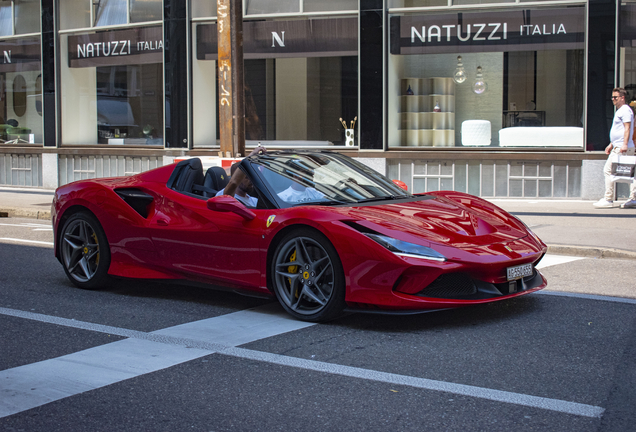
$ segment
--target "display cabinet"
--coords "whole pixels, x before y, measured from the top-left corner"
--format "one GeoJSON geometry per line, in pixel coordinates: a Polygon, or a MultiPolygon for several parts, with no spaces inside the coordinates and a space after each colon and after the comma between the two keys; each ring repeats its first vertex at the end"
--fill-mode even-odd
{"type": "Polygon", "coordinates": [[[402,78],[400,84],[399,129],[401,146],[433,147],[451,147],[455,145],[455,83],[452,78],[437,77],[435,78],[402,78]]]}

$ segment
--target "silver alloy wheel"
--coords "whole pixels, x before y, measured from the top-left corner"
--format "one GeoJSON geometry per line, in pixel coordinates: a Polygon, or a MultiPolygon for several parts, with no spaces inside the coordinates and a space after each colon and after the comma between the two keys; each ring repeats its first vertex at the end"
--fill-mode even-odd
{"type": "Polygon", "coordinates": [[[63,233],[61,249],[62,259],[64,265],[69,275],[79,282],[85,283],[91,281],[99,267],[100,251],[97,234],[93,227],[84,219],[78,218],[69,223],[65,228],[63,233]]]}
{"type": "Polygon", "coordinates": [[[293,237],[278,249],[279,251],[275,257],[274,272],[274,285],[279,299],[293,312],[305,316],[318,314],[326,307],[334,291],[335,278],[333,264],[329,255],[323,246],[314,239],[307,237],[293,237]]]}

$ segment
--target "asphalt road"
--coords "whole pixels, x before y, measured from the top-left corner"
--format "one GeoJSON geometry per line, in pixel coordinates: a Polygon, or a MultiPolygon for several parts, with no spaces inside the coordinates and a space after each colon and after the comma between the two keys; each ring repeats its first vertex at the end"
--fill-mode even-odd
{"type": "Polygon", "coordinates": [[[349,315],[327,324],[312,325],[289,319],[277,304],[232,293],[174,284],[118,281],[106,291],[85,291],[73,288],[52,253],[50,225],[30,219],[2,218],[0,226],[0,430],[56,431],[117,430],[154,431],[271,431],[340,430],[355,431],[416,430],[439,431],[632,431],[636,420],[636,291],[632,277],[636,261],[546,256],[544,272],[549,282],[549,291],[494,304],[414,316],[349,315]]]}

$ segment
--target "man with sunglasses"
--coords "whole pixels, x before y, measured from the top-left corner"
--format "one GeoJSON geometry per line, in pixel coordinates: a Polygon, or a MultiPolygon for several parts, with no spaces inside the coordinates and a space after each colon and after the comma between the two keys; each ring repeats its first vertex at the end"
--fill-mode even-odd
{"type": "MultiPolygon", "coordinates": [[[[610,133],[610,144],[605,148],[605,153],[609,155],[604,167],[605,183],[605,196],[593,205],[598,208],[609,208],[613,207],[614,191],[614,183],[610,180],[611,170],[611,154],[614,153],[626,155],[634,155],[634,144],[633,140],[634,116],[633,112],[629,105],[625,101],[627,94],[626,90],[622,88],[614,88],[612,92],[612,101],[616,109],[610,133]]],[[[619,207],[623,208],[636,208],[636,186],[633,181],[630,186],[630,196],[628,200],[619,207]]]]}

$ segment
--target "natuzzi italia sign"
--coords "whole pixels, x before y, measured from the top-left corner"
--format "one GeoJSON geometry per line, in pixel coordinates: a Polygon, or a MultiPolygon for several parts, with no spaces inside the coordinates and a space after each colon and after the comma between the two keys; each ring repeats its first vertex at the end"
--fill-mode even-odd
{"type": "Polygon", "coordinates": [[[512,51],[532,51],[556,49],[583,49],[585,32],[585,11],[583,7],[571,7],[571,8],[474,13],[464,13],[437,15],[391,17],[391,54],[454,53],[512,51]]]}
{"type": "Polygon", "coordinates": [[[88,67],[154,63],[159,63],[163,61],[163,39],[162,26],[108,31],[72,36],[68,36],[69,67],[88,67]]]}

